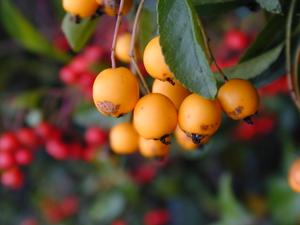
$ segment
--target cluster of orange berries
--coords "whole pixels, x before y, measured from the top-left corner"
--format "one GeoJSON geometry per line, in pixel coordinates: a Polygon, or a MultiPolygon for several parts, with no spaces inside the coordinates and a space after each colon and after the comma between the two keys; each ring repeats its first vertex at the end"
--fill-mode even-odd
{"type": "MultiPolygon", "coordinates": [[[[257,90],[249,81],[238,79],[232,79],[224,83],[220,88],[216,99],[212,100],[191,92],[187,89],[176,79],[166,63],[163,55],[159,41],[159,35],[150,41],[144,50],[143,61],[146,71],[155,79],[152,88],[152,92],[140,98],[139,91],[139,84],[134,74],[128,69],[124,67],[114,68],[110,68],[103,71],[96,77],[93,87],[93,99],[98,111],[107,116],[118,117],[133,111],[133,122],[122,123],[112,128],[110,134],[110,142],[112,150],[119,154],[131,154],[139,149],[141,154],[146,157],[162,157],[167,155],[169,151],[169,147],[170,135],[174,132],[179,144],[185,149],[195,149],[200,145],[207,143],[213,134],[217,131],[220,126],[222,117],[222,109],[231,118],[235,120],[240,120],[242,119],[250,121],[251,116],[255,114],[259,107],[259,96],[257,90]]],[[[128,56],[128,43],[131,37],[127,37],[126,41],[119,45],[117,40],[116,53],[117,57],[122,61],[124,54],[128,56]],[[122,51],[117,49],[123,47],[122,51]]]]}
{"type": "MultiPolygon", "coordinates": [[[[75,16],[77,22],[78,22],[83,18],[93,17],[104,13],[110,16],[114,16],[118,14],[118,10],[120,5],[120,0],[63,0],[63,7],[65,10],[67,12],[74,16],[75,16]]],[[[133,0],[125,0],[124,3],[122,10],[122,14],[127,14],[130,10],[132,6],[133,2],[133,0]]]]}

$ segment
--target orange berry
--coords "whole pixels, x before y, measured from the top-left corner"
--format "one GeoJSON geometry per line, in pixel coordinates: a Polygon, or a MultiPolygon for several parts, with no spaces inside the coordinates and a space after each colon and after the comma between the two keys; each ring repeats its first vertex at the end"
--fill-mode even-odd
{"type": "Polygon", "coordinates": [[[177,121],[177,112],[175,107],[173,103],[168,98],[163,95],[155,93],[151,93],[141,98],[136,105],[134,112],[133,122],[136,129],[140,136],[149,139],[159,139],[166,135],[170,134],[176,129],[177,121]]]}
{"type": "Polygon", "coordinates": [[[159,93],[164,95],[170,99],[174,104],[177,109],[179,109],[180,106],[185,97],[187,97],[190,93],[190,91],[182,86],[179,81],[175,80],[174,81],[175,84],[173,85],[169,82],[162,81],[157,79],[155,79],[154,83],[153,81],[152,92],[155,93],[159,93]]]}
{"type": "MultiPolygon", "coordinates": [[[[96,0],[97,2],[100,6],[104,6],[104,10],[107,15],[112,16],[116,16],[118,13],[119,8],[120,4],[120,0],[96,0]]],[[[128,13],[132,7],[133,3],[133,0],[124,0],[124,4],[123,6],[122,13],[123,15],[128,13]]]]}
{"type": "Polygon", "coordinates": [[[220,88],[218,92],[218,99],[225,113],[232,119],[237,120],[244,119],[255,114],[258,110],[259,106],[259,97],[258,93],[256,89],[249,81],[240,79],[231,79],[223,84],[220,88]]]}
{"type": "Polygon", "coordinates": [[[139,89],[138,82],[136,78],[128,69],[123,67],[117,68],[110,68],[103,71],[99,73],[94,82],[93,89],[93,99],[96,106],[99,111],[103,114],[109,116],[118,117],[133,110],[139,98],[139,89]]]}
{"type": "Polygon", "coordinates": [[[169,154],[169,146],[164,144],[160,141],[158,140],[146,139],[142,137],[140,137],[139,140],[139,148],[141,155],[145,157],[146,158],[159,157],[163,157],[169,154]]]}
{"type": "Polygon", "coordinates": [[[121,61],[125,63],[129,63],[131,59],[130,58],[129,53],[130,49],[131,35],[130,33],[126,33],[119,35],[116,42],[116,50],[115,48],[116,53],[116,57],[121,61]]]}
{"type": "Polygon", "coordinates": [[[144,51],[143,59],[144,65],[146,70],[153,78],[158,79],[163,81],[168,80],[172,80],[174,77],[173,73],[170,70],[168,66],[165,61],[159,41],[159,36],[158,36],[154,38],[147,44],[147,45],[144,51]]]}
{"type": "Polygon", "coordinates": [[[83,18],[91,16],[95,13],[99,6],[95,0],[63,0],[63,7],[65,11],[73,15],[79,16],[79,17],[83,18]]]}
{"type": "Polygon", "coordinates": [[[289,171],[288,179],[289,185],[293,191],[298,192],[300,192],[300,159],[296,159],[292,164],[289,171]]]}
{"type": "Polygon", "coordinates": [[[131,123],[122,123],[113,127],[110,132],[110,145],[113,151],[118,154],[130,154],[135,152],[138,148],[138,143],[139,137],[136,131],[131,123]]]}

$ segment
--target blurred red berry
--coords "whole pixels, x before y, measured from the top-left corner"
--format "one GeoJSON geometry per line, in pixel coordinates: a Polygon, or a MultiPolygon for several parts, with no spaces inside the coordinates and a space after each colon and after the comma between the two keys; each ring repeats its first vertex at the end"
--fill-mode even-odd
{"type": "Polygon", "coordinates": [[[61,131],[55,127],[51,124],[47,122],[42,122],[36,126],[35,129],[36,134],[45,141],[49,139],[59,139],[61,136],[61,131]]]}
{"type": "Polygon", "coordinates": [[[104,54],[104,49],[99,46],[90,46],[86,48],[83,54],[83,56],[89,64],[90,63],[94,63],[101,59],[102,58],[104,54]]]}
{"type": "Polygon", "coordinates": [[[224,40],[225,44],[229,49],[237,51],[241,51],[248,47],[248,46],[250,42],[248,35],[244,32],[239,30],[232,29],[234,30],[227,31],[225,34],[224,40]]]}
{"type": "Polygon", "coordinates": [[[89,146],[83,150],[82,155],[83,160],[89,162],[93,160],[95,156],[96,152],[96,148],[91,146],[89,146]]]}
{"type": "Polygon", "coordinates": [[[23,219],[19,225],[38,225],[38,223],[37,219],[33,217],[31,217],[23,219]]]}
{"type": "Polygon", "coordinates": [[[14,189],[18,189],[22,187],[24,183],[24,176],[22,172],[19,168],[14,167],[7,170],[6,170],[2,173],[1,180],[2,185],[3,185],[10,188],[14,189]]]}
{"type": "Polygon", "coordinates": [[[18,149],[15,153],[15,156],[16,162],[18,165],[22,165],[23,166],[31,164],[31,161],[32,163],[34,157],[32,151],[26,148],[20,148],[22,149],[18,149]]]}
{"type": "Polygon", "coordinates": [[[170,214],[168,210],[162,209],[158,209],[156,210],[152,210],[148,212],[144,215],[144,224],[147,225],[164,225],[168,223],[169,223],[170,219],[170,214]]]}
{"type": "Polygon", "coordinates": [[[89,70],[89,64],[85,57],[81,56],[78,56],[74,58],[68,66],[71,69],[76,73],[81,73],[85,72],[89,70]]]}
{"type": "MultiPolygon", "coordinates": [[[[238,63],[238,59],[240,58],[236,57],[232,57],[234,58],[225,59],[227,60],[223,59],[217,59],[217,63],[220,68],[223,69],[221,68],[226,68],[234,66],[238,63]]],[[[214,72],[218,72],[218,69],[214,63],[211,66],[211,70],[214,72]]]]}
{"type": "Polygon", "coordinates": [[[287,76],[281,76],[281,77],[268,84],[264,86],[259,89],[259,93],[262,95],[269,96],[271,96],[282,93],[283,94],[287,93],[289,92],[288,81],[287,76]]]}
{"type": "Polygon", "coordinates": [[[0,138],[0,151],[14,151],[19,147],[19,143],[17,138],[15,134],[10,132],[5,132],[7,133],[2,134],[0,138]]]}
{"type": "Polygon", "coordinates": [[[16,161],[14,155],[14,153],[12,152],[2,151],[4,152],[0,152],[0,169],[7,169],[16,165],[16,161]]]}
{"type": "Polygon", "coordinates": [[[98,127],[89,127],[86,131],[84,136],[87,144],[93,146],[98,147],[102,145],[106,142],[107,138],[107,135],[105,131],[98,127]]]}
{"type": "Polygon", "coordinates": [[[80,73],[75,72],[73,69],[67,66],[64,67],[60,70],[59,75],[60,80],[66,84],[70,85],[72,84],[76,84],[79,78],[79,75],[80,73]]]}
{"type": "Polygon", "coordinates": [[[83,147],[78,143],[72,143],[68,145],[69,149],[69,156],[71,159],[78,160],[82,159],[83,149],[83,147]]]}
{"type": "Polygon", "coordinates": [[[133,171],[132,176],[135,181],[139,184],[144,184],[149,182],[152,181],[155,176],[157,172],[156,167],[155,169],[154,165],[148,164],[142,164],[142,165],[137,168],[137,169],[133,171]]]}
{"type": "Polygon", "coordinates": [[[67,158],[69,155],[68,146],[66,144],[59,140],[49,140],[46,144],[46,150],[48,154],[54,158],[54,159],[61,160],[67,159],[67,158]]]}
{"type": "Polygon", "coordinates": [[[61,35],[56,36],[54,39],[53,43],[56,48],[64,52],[67,52],[70,48],[69,44],[68,43],[68,42],[63,34],[59,34],[61,35]]]}
{"type": "Polygon", "coordinates": [[[32,149],[36,149],[38,147],[39,143],[39,139],[37,135],[33,129],[29,128],[23,128],[19,130],[18,130],[16,134],[17,137],[20,143],[24,146],[32,149]]]}
{"type": "Polygon", "coordinates": [[[64,216],[65,217],[69,217],[77,213],[79,208],[79,201],[77,197],[75,196],[68,196],[61,201],[63,202],[60,202],[59,207],[61,211],[64,216]]]}
{"type": "Polygon", "coordinates": [[[111,225],[127,225],[127,224],[124,220],[121,219],[113,221],[111,225]]]}
{"type": "Polygon", "coordinates": [[[85,72],[83,73],[82,73],[78,82],[80,88],[83,93],[88,99],[92,99],[92,89],[95,78],[95,75],[91,72],[85,72]]]}

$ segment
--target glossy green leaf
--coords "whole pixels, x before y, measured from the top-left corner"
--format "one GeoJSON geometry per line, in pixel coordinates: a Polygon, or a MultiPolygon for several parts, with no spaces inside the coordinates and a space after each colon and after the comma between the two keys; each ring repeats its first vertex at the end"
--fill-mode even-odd
{"type": "Polygon", "coordinates": [[[76,51],[76,52],[81,50],[87,43],[93,34],[96,28],[98,20],[100,20],[98,18],[90,19],[91,18],[81,20],[80,23],[75,23],[74,19],[70,14],[66,14],[63,20],[62,25],[62,29],[64,33],[66,38],[71,46],[72,50],[76,51]]]}
{"type": "Polygon", "coordinates": [[[282,12],[282,8],[281,5],[280,0],[256,0],[256,2],[258,2],[261,7],[267,11],[273,13],[280,13],[282,12]]]}
{"type": "Polygon", "coordinates": [[[160,0],[158,3],[158,19],[160,39],[160,43],[167,63],[177,79],[190,90],[208,98],[214,98],[216,94],[217,90],[216,82],[211,71],[207,57],[207,52],[205,51],[204,40],[201,30],[202,26],[190,1],[191,0],[160,0]]]}
{"type": "Polygon", "coordinates": [[[152,38],[156,35],[157,35],[157,28],[156,13],[146,9],[145,8],[142,12],[140,17],[139,34],[138,39],[139,37],[139,42],[141,51],[143,52],[143,51],[145,47],[152,38]]]}
{"type": "Polygon", "coordinates": [[[37,30],[33,26],[21,13],[12,3],[10,0],[1,0],[0,5],[0,19],[5,30],[8,34],[24,47],[30,51],[41,54],[47,55],[47,56],[61,60],[65,60],[66,56],[53,47],[49,41],[37,30]]]}

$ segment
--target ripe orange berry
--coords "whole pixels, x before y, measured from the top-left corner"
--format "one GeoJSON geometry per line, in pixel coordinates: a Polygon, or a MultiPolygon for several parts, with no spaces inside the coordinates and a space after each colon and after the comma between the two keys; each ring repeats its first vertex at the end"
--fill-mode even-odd
{"type": "Polygon", "coordinates": [[[153,78],[158,79],[163,81],[168,80],[172,80],[174,77],[173,73],[170,70],[168,66],[165,61],[159,41],[159,36],[158,36],[154,38],[153,38],[147,45],[144,51],[143,59],[144,65],[146,70],[153,78]]]}
{"type": "Polygon", "coordinates": [[[162,81],[157,79],[155,79],[154,83],[153,81],[152,92],[155,93],[159,93],[164,95],[170,99],[174,104],[177,109],[179,109],[180,106],[185,97],[187,97],[190,93],[190,91],[185,88],[181,85],[179,81],[175,80],[174,81],[175,84],[173,85],[169,82],[162,81]]]}
{"type": "Polygon", "coordinates": [[[146,139],[142,137],[140,137],[139,140],[139,148],[141,155],[145,157],[146,158],[159,157],[163,157],[169,154],[169,146],[164,144],[160,141],[158,140],[146,139]]]}
{"type": "Polygon", "coordinates": [[[143,137],[149,139],[159,139],[163,137],[172,133],[176,129],[177,121],[177,112],[175,107],[173,103],[168,98],[163,95],[156,93],[151,93],[141,98],[136,105],[134,112],[133,122],[136,129],[139,134],[143,137]]]}
{"type": "Polygon", "coordinates": [[[210,140],[210,136],[205,136],[201,139],[200,144],[196,144],[193,141],[191,137],[188,137],[191,135],[186,134],[178,125],[175,131],[175,136],[178,143],[184,150],[194,150],[198,148],[200,146],[205,144],[210,140]]]}
{"type": "Polygon", "coordinates": [[[206,136],[210,136],[216,132],[219,127],[221,123],[221,109],[217,101],[218,100],[210,100],[196,94],[192,94],[185,98],[180,107],[179,111],[178,122],[181,129],[191,135],[193,140],[197,144],[201,144],[201,137],[206,136]],[[194,138],[199,139],[195,140],[194,138]]]}
{"type": "Polygon", "coordinates": [[[123,67],[117,68],[110,68],[103,71],[99,73],[94,82],[93,87],[93,99],[96,106],[99,111],[103,114],[109,116],[118,117],[133,110],[139,98],[139,89],[138,82],[136,78],[128,69],[123,67]]]}
{"type": "Polygon", "coordinates": [[[79,16],[79,17],[83,18],[91,16],[95,13],[99,6],[95,0],[63,0],[63,7],[65,11],[73,15],[79,16]]]}
{"type": "Polygon", "coordinates": [[[259,106],[259,97],[258,93],[256,89],[249,81],[240,79],[231,79],[221,86],[218,92],[218,99],[225,113],[232,119],[237,120],[244,119],[255,114],[258,110],[259,106]]]}
{"type": "Polygon", "coordinates": [[[130,58],[129,53],[130,49],[131,35],[130,33],[125,33],[118,36],[116,43],[116,50],[115,48],[117,58],[121,61],[125,63],[129,63],[130,62],[130,58]]]}
{"type": "MultiPolygon", "coordinates": [[[[96,0],[97,2],[100,6],[104,6],[104,10],[106,14],[110,16],[114,16],[118,14],[118,12],[120,4],[120,0],[96,0]]],[[[123,6],[122,13],[123,15],[128,13],[132,7],[133,3],[133,0],[124,0],[124,4],[123,6]]]]}
{"type": "Polygon", "coordinates": [[[300,192],[300,159],[296,159],[292,164],[289,171],[288,179],[289,185],[293,191],[298,192],[300,192]]]}
{"type": "Polygon", "coordinates": [[[135,152],[138,148],[138,143],[139,137],[136,131],[131,123],[122,123],[113,127],[110,132],[110,145],[113,151],[118,154],[130,154],[135,152]]]}

